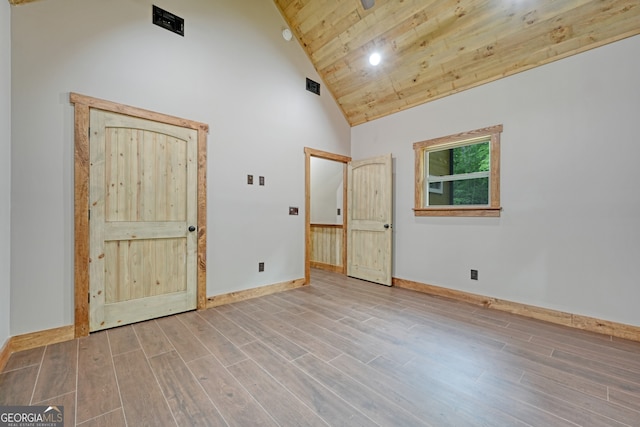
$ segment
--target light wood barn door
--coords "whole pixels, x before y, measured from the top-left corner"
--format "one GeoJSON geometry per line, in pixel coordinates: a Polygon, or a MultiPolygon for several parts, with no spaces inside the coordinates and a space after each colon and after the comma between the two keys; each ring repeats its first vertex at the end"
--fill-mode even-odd
{"type": "Polygon", "coordinates": [[[90,110],[90,222],[90,295],[89,318],[91,331],[99,330],[194,309],[197,303],[197,231],[197,131],[195,130],[95,109],[90,110]]]}
{"type": "Polygon", "coordinates": [[[348,166],[348,200],[347,243],[347,275],[385,285],[391,286],[392,282],[392,175],[392,158],[390,154],[374,158],[350,162],[348,166]]]}

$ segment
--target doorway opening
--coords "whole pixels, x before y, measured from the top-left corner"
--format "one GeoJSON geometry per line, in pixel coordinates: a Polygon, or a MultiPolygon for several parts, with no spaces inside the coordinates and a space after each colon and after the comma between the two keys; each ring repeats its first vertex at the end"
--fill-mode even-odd
{"type": "Polygon", "coordinates": [[[309,284],[311,267],[318,268],[345,274],[347,258],[347,165],[351,161],[350,157],[305,147],[305,279],[305,283],[309,284]]]}

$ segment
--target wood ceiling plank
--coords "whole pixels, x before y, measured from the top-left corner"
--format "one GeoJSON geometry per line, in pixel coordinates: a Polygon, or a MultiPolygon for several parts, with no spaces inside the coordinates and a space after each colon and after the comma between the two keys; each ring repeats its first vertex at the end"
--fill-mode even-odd
{"type": "MultiPolygon", "coordinates": [[[[299,20],[297,26],[300,32],[311,37],[315,36],[315,31],[318,27],[332,29],[338,27],[334,24],[340,21],[346,16],[355,13],[359,20],[361,19],[356,7],[356,3],[350,2],[340,2],[332,1],[326,3],[321,7],[317,6],[314,8],[306,7],[296,16],[299,20]],[[303,14],[311,15],[307,17],[303,14]]],[[[334,36],[342,31],[337,30],[333,30],[334,36]]]]}
{"type": "Polygon", "coordinates": [[[415,13],[417,9],[410,9],[408,6],[404,5],[394,10],[392,6],[395,2],[389,2],[381,5],[380,9],[377,9],[375,13],[364,15],[362,19],[351,26],[345,31],[337,35],[335,39],[321,48],[310,53],[318,69],[321,69],[331,64],[335,59],[348,52],[359,48],[375,40],[390,29],[411,18],[415,13]]]}
{"type": "Polygon", "coordinates": [[[384,72],[372,72],[365,63],[373,40],[368,40],[368,28],[360,22],[311,55],[316,67],[352,125],[453,93],[621,38],[640,33],[640,8],[636,0],[576,0],[563,2],[542,0],[527,8],[514,3],[496,7],[495,3],[472,1],[455,2],[457,8],[451,8],[452,2],[448,0],[435,0],[428,12],[436,16],[426,20],[424,10],[417,12],[423,16],[417,22],[415,15],[410,19],[386,27],[389,31],[377,34],[386,41],[385,59],[392,65],[384,65],[384,72]],[[382,111],[386,102],[387,112],[382,111]]]}
{"type": "MultiPolygon", "coordinates": [[[[546,23],[538,21],[535,26],[531,25],[526,31],[520,30],[514,33],[521,36],[513,36],[512,26],[517,24],[522,19],[508,20],[504,17],[510,15],[512,11],[495,11],[495,13],[487,13],[480,22],[484,23],[494,21],[499,23],[493,27],[497,30],[486,30],[487,26],[479,26],[478,28],[466,27],[458,31],[457,27],[452,33],[438,33],[436,38],[429,40],[422,39],[423,49],[415,45],[411,48],[404,49],[402,54],[406,59],[405,66],[392,73],[391,77],[398,90],[406,90],[410,87],[425,81],[432,74],[440,69],[445,64],[452,62],[458,63],[483,61],[492,56],[503,54],[500,48],[505,45],[498,40],[507,40],[512,49],[520,52],[524,42],[540,33],[545,33],[558,24],[555,19],[546,23]],[[467,38],[460,38],[455,35],[460,33],[471,35],[467,38]],[[497,38],[495,34],[505,34],[505,37],[497,38]]],[[[527,15],[522,13],[515,18],[523,18],[527,15]]]]}
{"type": "MultiPolygon", "coordinates": [[[[570,11],[566,13],[576,17],[577,22],[572,29],[573,36],[554,43],[548,41],[558,35],[552,32],[560,27],[553,28],[551,32],[542,32],[536,37],[524,38],[524,36],[511,40],[507,37],[496,43],[504,45],[503,49],[509,53],[502,55],[498,55],[490,60],[475,62],[466,61],[443,64],[441,74],[414,85],[410,85],[408,90],[399,92],[400,98],[406,101],[406,106],[414,106],[423,103],[425,98],[432,100],[509,75],[591,48],[596,44],[600,45],[640,33],[637,23],[638,19],[636,15],[626,15],[626,19],[620,19],[620,15],[627,13],[631,10],[624,4],[626,0],[616,2],[616,7],[607,7],[607,13],[599,15],[597,21],[611,24],[608,30],[602,30],[596,35],[586,16],[592,16],[594,4],[585,5],[578,11],[570,11]],[[503,70],[503,75],[496,75],[496,69],[503,70]],[[526,56],[521,52],[527,52],[526,56]]],[[[355,106],[345,102],[343,106],[344,111],[358,110],[349,116],[350,122],[360,123],[374,118],[369,111],[367,115],[355,106]]],[[[399,102],[389,104],[389,109],[396,109],[399,102]]]]}
{"type": "Polygon", "coordinates": [[[284,10],[288,8],[292,3],[297,3],[297,0],[274,0],[279,9],[284,10]]]}
{"type": "Polygon", "coordinates": [[[282,3],[282,9],[283,13],[285,13],[287,17],[295,16],[304,6],[308,1],[299,0],[295,0],[289,1],[286,0],[282,1],[278,1],[278,3],[282,3]]]}
{"type": "Polygon", "coordinates": [[[317,51],[333,40],[335,40],[338,35],[354,25],[361,20],[360,13],[354,9],[342,11],[336,10],[326,19],[316,22],[314,26],[308,29],[304,34],[302,41],[304,48],[309,52],[317,51]]]}
{"type": "MultiPolygon", "coordinates": [[[[401,55],[406,55],[406,53],[395,49],[398,39],[423,51],[425,47],[413,42],[419,38],[416,31],[410,30],[415,27],[415,20],[407,20],[403,25],[397,26],[383,36],[389,41],[381,45],[379,50],[384,57],[384,61],[381,67],[374,68],[369,65],[368,61],[368,57],[373,48],[366,46],[360,49],[349,52],[345,57],[345,61],[354,65],[353,68],[361,72],[346,77],[335,85],[334,93],[339,97],[357,90],[361,85],[374,76],[369,70],[388,67],[394,68],[398,61],[405,61],[401,55]]],[[[437,25],[436,21],[432,19],[432,25],[437,25]]],[[[323,74],[324,70],[319,70],[323,74]]],[[[418,14],[420,15],[426,17],[426,15],[418,14]]]]}
{"type": "MultiPolygon", "coordinates": [[[[362,46],[358,49],[354,49],[337,62],[324,69],[319,69],[319,73],[328,81],[333,81],[334,94],[339,97],[356,90],[364,84],[369,84],[372,79],[376,79],[386,73],[385,68],[392,64],[397,63],[398,58],[393,50],[386,48],[378,49],[373,41],[367,45],[362,46]],[[383,64],[378,67],[374,67],[369,64],[368,59],[370,54],[374,49],[380,51],[384,58],[383,64]],[[349,72],[339,74],[335,71],[347,71],[349,72]]],[[[404,27],[395,27],[392,32],[384,35],[391,39],[408,35],[413,38],[417,37],[411,31],[407,31],[404,27]]]]}
{"type": "MultiPolygon", "coordinates": [[[[456,25],[445,24],[441,26],[438,20],[428,20],[403,40],[394,40],[394,50],[392,55],[403,58],[403,67],[397,68],[397,72],[390,74],[397,90],[404,90],[424,79],[424,74],[428,76],[433,73],[438,72],[440,64],[453,60],[461,60],[464,53],[487,47],[490,51],[495,40],[496,34],[510,33],[513,25],[520,25],[521,19],[513,19],[509,18],[525,18],[529,12],[525,11],[515,16],[512,9],[500,9],[488,3],[484,3],[474,9],[459,10],[458,15],[450,15],[449,20],[456,20],[456,25]],[[497,25],[489,26],[498,21],[497,25]],[[418,33],[426,35],[420,37],[418,33]]],[[[354,83],[351,88],[336,86],[335,93],[339,97],[351,90],[356,90],[360,86],[354,83]]],[[[358,81],[364,76],[354,76],[352,80],[358,81]]],[[[439,17],[447,16],[439,11],[435,11],[439,17]]],[[[391,61],[396,58],[387,58],[391,61]]]]}
{"type": "MultiPolygon", "coordinates": [[[[316,0],[314,1],[305,1],[303,7],[299,9],[296,15],[297,26],[304,26],[305,22],[311,21],[314,22],[324,19],[322,18],[338,7],[338,3],[337,0],[316,0]]],[[[347,3],[352,4],[352,1],[347,3]]]]}
{"type": "Polygon", "coordinates": [[[352,108],[358,105],[366,105],[370,108],[376,105],[387,102],[400,99],[397,93],[393,88],[391,82],[387,80],[386,84],[381,85],[375,82],[363,87],[360,91],[353,94],[342,97],[339,102],[343,103],[346,106],[352,108]]]}

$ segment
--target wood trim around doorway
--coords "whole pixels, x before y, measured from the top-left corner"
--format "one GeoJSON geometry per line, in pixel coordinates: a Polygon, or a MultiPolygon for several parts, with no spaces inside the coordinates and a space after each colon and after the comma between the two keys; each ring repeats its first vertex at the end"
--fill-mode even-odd
{"type": "Polygon", "coordinates": [[[342,271],[336,271],[344,274],[346,270],[347,246],[346,247],[347,235],[347,226],[346,222],[347,214],[347,170],[346,165],[351,161],[351,157],[332,153],[311,148],[305,146],[304,150],[305,154],[305,284],[310,284],[311,256],[311,225],[310,208],[311,202],[310,198],[311,174],[310,165],[311,161],[311,157],[315,157],[344,163],[343,174],[343,226],[342,271]]]}
{"type": "Polygon", "coordinates": [[[197,309],[205,309],[207,304],[206,291],[206,191],[207,137],[209,125],[168,115],[86,96],[70,92],[70,101],[74,106],[74,210],[75,241],[74,260],[75,337],[87,336],[89,332],[89,305],[88,301],[89,287],[89,133],[90,109],[97,109],[196,130],[197,134],[198,158],[198,227],[197,258],[197,309]]]}

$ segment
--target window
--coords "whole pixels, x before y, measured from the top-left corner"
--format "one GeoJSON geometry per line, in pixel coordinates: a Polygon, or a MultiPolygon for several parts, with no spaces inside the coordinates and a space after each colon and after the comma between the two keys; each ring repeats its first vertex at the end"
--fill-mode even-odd
{"type": "Polygon", "coordinates": [[[500,216],[500,185],[499,181],[500,163],[500,136],[502,125],[490,127],[420,142],[414,144],[416,170],[415,175],[415,206],[414,211],[416,216],[500,216]]]}

